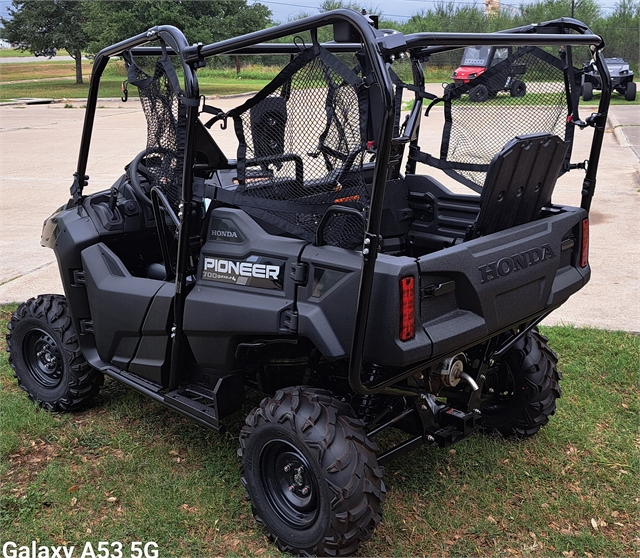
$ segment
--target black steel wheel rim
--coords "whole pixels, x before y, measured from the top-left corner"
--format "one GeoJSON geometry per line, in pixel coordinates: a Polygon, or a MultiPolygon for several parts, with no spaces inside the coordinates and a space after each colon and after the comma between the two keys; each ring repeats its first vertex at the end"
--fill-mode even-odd
{"type": "Polygon", "coordinates": [[[262,485],[267,499],[272,509],[282,520],[295,529],[302,530],[311,526],[317,519],[319,515],[319,489],[316,477],[311,468],[307,459],[297,447],[283,440],[272,440],[263,447],[260,456],[260,473],[262,485]]]}
{"type": "Polygon", "coordinates": [[[23,353],[27,367],[31,376],[36,382],[44,387],[49,389],[57,387],[60,383],[62,379],[64,368],[63,357],[57,342],[50,334],[41,329],[33,329],[25,336],[23,344],[23,353]]]}

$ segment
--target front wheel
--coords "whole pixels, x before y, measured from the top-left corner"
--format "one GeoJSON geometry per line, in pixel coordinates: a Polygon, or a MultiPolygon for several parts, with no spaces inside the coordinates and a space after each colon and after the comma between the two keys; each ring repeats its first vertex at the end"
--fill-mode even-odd
{"type": "Polygon", "coordinates": [[[355,419],[349,405],[331,397],[330,392],[308,388],[292,387],[277,392],[273,398],[266,399],[249,414],[240,435],[241,479],[249,493],[255,519],[268,530],[270,537],[282,551],[300,555],[345,556],[353,554],[361,543],[370,538],[382,515],[381,506],[385,496],[382,468],[377,465],[375,444],[366,435],[362,421],[355,419]]]}
{"type": "Polygon", "coordinates": [[[547,339],[534,329],[508,350],[487,376],[483,389],[483,397],[491,397],[490,405],[482,411],[484,429],[490,432],[496,431],[505,436],[515,435],[522,438],[534,435],[549,421],[549,417],[554,414],[556,407],[556,399],[562,395],[559,383],[561,376],[557,369],[557,357],[547,344],[547,339]]]}
{"type": "Polygon", "coordinates": [[[628,101],[635,101],[636,97],[636,83],[631,81],[627,85],[625,91],[625,100],[628,101]]]}
{"type": "Polygon", "coordinates": [[[593,84],[590,82],[585,81],[582,87],[582,97],[584,101],[590,101],[593,97],[593,84]]]}
{"type": "Polygon", "coordinates": [[[59,295],[41,295],[20,305],[13,314],[8,325],[9,332],[6,338],[10,364],[14,370],[19,386],[26,391],[30,398],[44,408],[53,411],[73,411],[85,406],[98,392],[103,380],[103,375],[89,365],[81,352],[74,326],[68,312],[66,299],[59,295]]]}
{"type": "Polygon", "coordinates": [[[469,90],[469,100],[472,102],[486,102],[489,98],[489,90],[487,86],[483,84],[481,84],[474,87],[469,90]]]}

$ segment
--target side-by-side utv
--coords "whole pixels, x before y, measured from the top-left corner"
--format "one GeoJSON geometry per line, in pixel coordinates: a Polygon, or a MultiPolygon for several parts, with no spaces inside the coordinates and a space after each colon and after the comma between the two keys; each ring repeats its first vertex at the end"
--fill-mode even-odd
{"type": "Polygon", "coordinates": [[[526,66],[517,63],[517,57],[513,57],[513,48],[504,46],[475,46],[465,48],[459,67],[454,70],[451,77],[454,86],[468,83],[480,76],[486,71],[510,57],[511,64],[503,65],[503,71],[495,72],[494,78],[485,83],[480,83],[468,91],[469,99],[474,102],[482,102],[502,91],[508,92],[512,97],[523,97],[526,93],[526,84],[523,77],[526,72],[526,66]]]}
{"type": "Polygon", "coordinates": [[[20,385],[41,406],[52,411],[75,411],[96,396],[105,374],[216,431],[256,392],[265,399],[250,412],[240,433],[241,476],[257,520],[281,549],[295,554],[350,555],[371,535],[382,517],[384,465],[421,445],[447,447],[481,430],[527,438],[547,423],[561,394],[556,357],[535,326],[589,281],[589,213],[611,91],[600,38],[575,19],[563,19],[492,34],[393,33],[377,30],[366,16],[340,9],[214,44],[190,46],[179,29],[163,25],[102,50],[95,58],[77,169],[68,202],[45,221],[41,243],[55,251],[65,293],[41,295],[22,304],[11,317],[7,348],[20,385]],[[88,157],[101,78],[108,61],[120,56],[128,69],[128,88],[137,87],[147,123],[147,142],[108,190],[86,195],[88,157]],[[225,111],[200,95],[197,74],[212,56],[262,56],[281,61],[281,70],[267,86],[225,111]],[[446,89],[440,98],[425,90],[424,69],[440,53],[475,45],[508,48],[506,57],[469,83],[446,89]],[[469,104],[468,89],[488,82],[512,65],[526,66],[527,86],[523,96],[498,95],[469,104]],[[572,49],[588,51],[603,79],[599,111],[583,118],[577,109],[583,78],[572,49]],[[572,170],[581,206],[554,204],[555,181],[572,170]],[[573,137],[586,127],[592,147],[587,161],[572,162],[573,137]],[[407,434],[402,442],[381,452],[375,442],[380,433],[391,427],[407,434]],[[222,148],[221,130],[236,133],[233,153],[222,148]]]}

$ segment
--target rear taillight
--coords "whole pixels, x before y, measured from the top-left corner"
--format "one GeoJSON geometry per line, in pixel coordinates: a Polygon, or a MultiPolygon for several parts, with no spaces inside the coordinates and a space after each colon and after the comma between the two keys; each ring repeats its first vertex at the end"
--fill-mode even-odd
{"type": "Polygon", "coordinates": [[[588,264],[589,237],[589,222],[588,217],[587,219],[583,219],[582,224],[581,252],[580,253],[580,267],[585,268],[588,264]]]}
{"type": "Polygon", "coordinates": [[[401,278],[400,283],[400,332],[399,336],[401,341],[407,341],[415,337],[415,280],[413,276],[409,276],[401,278]]]}

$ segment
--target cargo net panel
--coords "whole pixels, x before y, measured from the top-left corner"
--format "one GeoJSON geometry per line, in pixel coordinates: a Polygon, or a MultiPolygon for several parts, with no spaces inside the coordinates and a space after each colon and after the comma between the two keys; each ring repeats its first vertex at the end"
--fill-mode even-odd
{"type": "Polygon", "coordinates": [[[140,100],[147,123],[147,155],[142,162],[144,173],[152,187],[158,187],[167,197],[174,208],[178,206],[181,198],[181,191],[186,122],[186,109],[179,101],[178,92],[175,87],[177,76],[168,58],[164,60],[158,60],[152,77],[138,67],[132,60],[128,61],[129,75],[129,83],[138,87],[140,100]],[[173,71],[173,77],[168,75],[173,71]]]}
{"type": "Polygon", "coordinates": [[[526,47],[518,50],[508,58],[488,70],[479,77],[463,85],[448,85],[445,94],[445,117],[447,123],[442,141],[441,158],[451,164],[454,173],[480,187],[485,183],[486,170],[471,170],[456,168],[456,163],[471,165],[488,165],[505,144],[516,136],[542,132],[554,134],[562,138],[566,136],[567,99],[563,70],[564,62],[538,47],[526,47]]]}
{"type": "MultiPolygon", "coordinates": [[[[302,238],[314,240],[318,225],[329,206],[339,204],[363,210],[369,205],[362,169],[365,152],[361,124],[362,97],[356,85],[349,84],[320,57],[305,53],[305,58],[312,58],[283,81],[277,77],[272,83],[280,83],[276,88],[268,86],[264,91],[272,90],[259,101],[246,103],[234,115],[239,142],[237,204],[249,213],[302,238]]],[[[326,243],[346,248],[354,248],[363,242],[363,220],[355,216],[342,214],[328,220],[323,232],[326,243]]],[[[279,77],[288,72],[286,67],[279,77]]],[[[335,58],[334,64],[342,64],[335,58]]]]}

